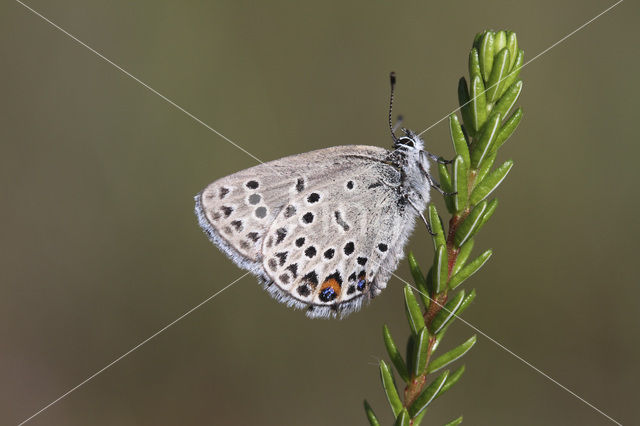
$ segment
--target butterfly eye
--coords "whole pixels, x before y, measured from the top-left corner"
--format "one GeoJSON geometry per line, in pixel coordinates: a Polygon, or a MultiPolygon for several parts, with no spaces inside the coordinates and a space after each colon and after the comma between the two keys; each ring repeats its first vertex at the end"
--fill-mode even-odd
{"type": "Polygon", "coordinates": [[[405,137],[398,139],[398,144],[410,147],[414,147],[415,146],[414,142],[411,138],[405,137]]]}

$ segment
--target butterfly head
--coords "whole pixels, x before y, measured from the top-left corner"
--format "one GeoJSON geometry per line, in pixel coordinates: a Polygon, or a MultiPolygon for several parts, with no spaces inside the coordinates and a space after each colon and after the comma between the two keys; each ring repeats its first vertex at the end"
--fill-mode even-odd
{"type": "Polygon", "coordinates": [[[413,151],[418,152],[424,150],[424,143],[418,135],[407,129],[403,129],[405,134],[406,135],[394,139],[394,149],[402,150],[408,153],[413,151]]]}

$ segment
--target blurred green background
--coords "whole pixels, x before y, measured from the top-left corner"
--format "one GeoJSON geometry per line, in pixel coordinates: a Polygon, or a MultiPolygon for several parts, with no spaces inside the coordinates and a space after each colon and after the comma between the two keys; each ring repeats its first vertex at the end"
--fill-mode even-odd
{"type": "MultiPolygon", "coordinates": [[[[2,207],[0,211],[0,424],[16,424],[242,274],[200,231],[193,214],[193,195],[212,181],[256,162],[15,2],[0,5],[1,93],[0,107],[2,207]]],[[[296,2],[32,1],[28,4],[263,160],[338,144],[390,145],[386,122],[389,70],[398,73],[396,111],[405,115],[407,126],[419,132],[457,107],[457,78],[466,73],[467,55],[475,33],[485,28],[516,30],[527,61],[613,3],[604,1],[324,2],[301,4],[296,2]]],[[[499,191],[500,208],[476,241],[477,249],[494,248],[494,258],[466,286],[478,288],[476,303],[464,314],[467,320],[622,423],[631,425],[640,418],[637,383],[640,375],[638,248],[638,111],[638,5],[628,0],[522,70],[524,120],[500,157],[517,163],[499,191]]],[[[387,322],[400,342],[407,336],[400,281],[392,279],[388,289],[368,307],[344,320],[313,320],[278,304],[249,276],[34,419],[32,425],[330,425],[366,424],[361,401],[366,397],[386,424],[391,418],[378,378],[377,360],[385,356],[380,327],[387,322]]],[[[424,424],[439,425],[464,413],[466,425],[604,425],[612,423],[483,337],[466,359],[467,376],[431,409],[424,424]]],[[[445,121],[424,135],[430,151],[449,157],[453,154],[445,121]]],[[[432,260],[431,242],[423,227],[417,227],[409,246],[425,266],[432,260]]],[[[454,346],[475,332],[458,322],[443,345],[454,346]]],[[[410,277],[404,261],[397,274],[410,277]]]]}

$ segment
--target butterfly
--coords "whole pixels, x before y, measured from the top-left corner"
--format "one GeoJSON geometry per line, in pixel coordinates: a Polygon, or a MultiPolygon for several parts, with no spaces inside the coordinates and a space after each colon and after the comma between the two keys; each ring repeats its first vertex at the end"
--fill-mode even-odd
{"type": "Polygon", "coordinates": [[[273,297],[289,306],[305,310],[308,317],[343,317],[359,309],[382,291],[402,258],[405,245],[414,228],[418,215],[430,227],[422,213],[428,204],[430,187],[440,188],[429,174],[429,159],[449,163],[424,150],[424,143],[418,135],[405,128],[403,136],[397,137],[391,122],[395,76],[392,72],[389,120],[394,150],[364,145],[337,146],[290,156],[258,165],[216,180],[195,196],[195,211],[200,225],[210,240],[240,267],[251,272],[273,297]]]}

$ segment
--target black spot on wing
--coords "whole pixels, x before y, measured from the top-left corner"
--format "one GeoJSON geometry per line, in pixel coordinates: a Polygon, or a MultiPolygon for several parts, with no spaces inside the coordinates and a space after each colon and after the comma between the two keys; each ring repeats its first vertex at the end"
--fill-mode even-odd
{"type": "Polygon", "coordinates": [[[308,212],[304,215],[303,215],[302,219],[305,224],[309,224],[313,222],[314,218],[314,217],[313,213],[309,212],[308,212]]]}
{"type": "Polygon", "coordinates": [[[287,274],[281,274],[279,278],[282,283],[287,284],[288,284],[290,280],[290,276],[287,274]]]}
{"type": "Polygon", "coordinates": [[[331,259],[334,257],[335,251],[333,248],[329,248],[331,249],[327,249],[324,253],[324,257],[327,259],[331,259]]]}
{"type": "Polygon", "coordinates": [[[276,258],[277,256],[279,260],[279,265],[282,266],[285,264],[288,254],[288,252],[281,252],[276,254],[276,258]]]}
{"type": "Polygon", "coordinates": [[[353,242],[349,242],[344,246],[343,250],[346,256],[350,255],[354,252],[355,248],[355,246],[353,242]]]}
{"type": "Polygon", "coordinates": [[[302,281],[307,283],[312,286],[311,287],[315,289],[318,283],[318,279],[317,275],[315,271],[312,271],[303,276],[302,281]]]}
{"type": "Polygon", "coordinates": [[[313,258],[316,254],[317,252],[314,246],[309,246],[305,251],[305,255],[309,258],[313,258]]]}
{"type": "Polygon", "coordinates": [[[297,279],[297,273],[298,265],[295,263],[291,264],[290,264],[286,269],[290,271],[295,279],[296,277],[297,279]]]}
{"type": "Polygon", "coordinates": [[[280,228],[276,230],[276,240],[275,244],[277,245],[283,241],[287,234],[287,230],[284,228],[280,228]]]}
{"type": "Polygon", "coordinates": [[[221,209],[223,212],[225,216],[225,217],[229,217],[233,211],[234,210],[233,207],[227,206],[222,206],[221,209]]]}

